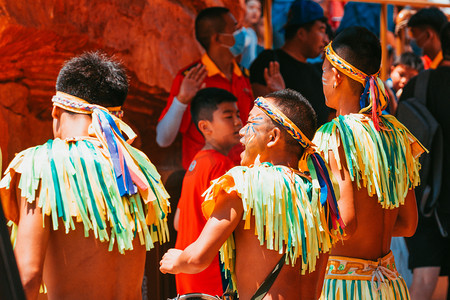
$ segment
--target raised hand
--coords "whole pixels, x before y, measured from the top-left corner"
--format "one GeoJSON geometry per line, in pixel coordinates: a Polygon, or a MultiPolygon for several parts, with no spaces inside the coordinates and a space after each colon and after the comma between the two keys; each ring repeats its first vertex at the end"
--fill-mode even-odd
{"type": "Polygon", "coordinates": [[[207,74],[206,66],[199,64],[191,68],[188,72],[181,83],[180,90],[177,96],[178,101],[184,104],[189,104],[192,100],[192,99],[198,91],[198,90],[202,88],[202,84],[207,74]]]}
{"type": "Polygon", "coordinates": [[[269,92],[272,92],[284,89],[285,87],[285,83],[283,78],[280,72],[280,67],[278,62],[274,61],[273,61],[269,63],[269,67],[264,69],[264,76],[269,92]]]}

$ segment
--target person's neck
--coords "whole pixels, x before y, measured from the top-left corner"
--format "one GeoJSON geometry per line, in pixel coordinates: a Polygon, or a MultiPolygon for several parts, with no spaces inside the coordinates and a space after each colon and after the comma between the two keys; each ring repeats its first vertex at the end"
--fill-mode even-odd
{"type": "Polygon", "coordinates": [[[219,47],[214,49],[210,49],[207,53],[210,58],[223,74],[231,81],[232,76],[233,72],[234,64],[233,65],[234,58],[230,52],[229,51],[229,50],[224,47],[219,47]]]}
{"type": "Polygon", "coordinates": [[[88,137],[89,135],[88,129],[90,124],[92,123],[92,119],[90,115],[79,114],[74,116],[68,115],[61,117],[61,123],[58,136],[57,137],[63,140],[68,139],[72,139],[82,137],[88,137]]]}
{"type": "Polygon", "coordinates": [[[299,50],[301,49],[299,45],[292,41],[288,42],[286,42],[284,46],[281,49],[295,59],[303,63],[306,63],[307,61],[307,57],[303,55],[303,53],[299,50]]]}
{"type": "Polygon", "coordinates": [[[268,162],[274,165],[279,165],[286,166],[293,169],[298,170],[298,165],[299,161],[298,156],[292,153],[290,153],[282,149],[275,149],[269,153],[266,153],[266,156],[262,155],[260,161],[263,162],[268,162]]]}
{"type": "Polygon", "coordinates": [[[441,49],[440,45],[436,45],[434,46],[427,51],[426,55],[433,61],[437,56],[441,50],[441,49]]]}
{"type": "Polygon", "coordinates": [[[350,90],[346,90],[348,91],[337,91],[338,95],[337,96],[338,102],[337,100],[338,106],[336,109],[336,116],[343,115],[347,115],[353,113],[358,113],[360,110],[360,102],[359,104],[360,97],[357,95],[352,94],[350,90]]]}
{"type": "Polygon", "coordinates": [[[229,152],[234,145],[221,145],[218,143],[212,140],[205,140],[205,144],[202,150],[214,150],[226,156],[227,156],[229,152]]]}

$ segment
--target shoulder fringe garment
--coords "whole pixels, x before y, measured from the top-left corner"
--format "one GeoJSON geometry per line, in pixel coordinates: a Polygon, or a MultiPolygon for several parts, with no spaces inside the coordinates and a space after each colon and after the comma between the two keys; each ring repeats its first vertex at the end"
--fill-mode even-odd
{"type": "Polygon", "coordinates": [[[14,243],[19,215],[19,209],[14,188],[10,190],[11,182],[13,187],[18,186],[21,191],[21,196],[31,203],[39,199],[37,205],[42,208],[43,214],[51,217],[54,231],[58,229],[59,217],[64,225],[66,233],[76,228],[73,217],[79,222],[83,222],[85,236],[89,236],[89,230],[93,230],[94,236],[102,241],[110,241],[109,250],[111,251],[116,240],[119,253],[133,249],[132,241],[137,234],[148,251],[158,239],[164,243],[168,238],[168,232],[166,216],[169,211],[168,195],[161,183],[159,174],[146,156],[129,144],[136,136],[129,126],[119,118],[115,117],[115,113],[122,114],[120,106],[107,108],[93,104],[72,95],[58,91],[52,99],[53,105],[78,114],[90,114],[93,120],[88,129],[89,137],[79,137],[68,140],[49,140],[46,144],[25,150],[14,159],[6,171],[6,175],[0,183],[6,217],[13,222],[12,239],[14,243]],[[122,133],[126,133],[127,141],[122,133]],[[17,185],[18,176],[20,180],[17,185]]]}
{"type": "MultiPolygon", "coordinates": [[[[160,177],[154,166],[144,154],[126,143],[122,143],[128,150],[122,154],[126,156],[128,167],[138,175],[133,178],[139,192],[130,196],[121,197],[116,181],[114,170],[109,154],[95,137],[86,139],[66,141],[58,139],[50,140],[44,145],[30,148],[19,153],[8,167],[0,184],[5,215],[13,227],[11,238],[14,245],[19,217],[19,210],[14,188],[16,180],[20,179],[18,186],[22,196],[31,204],[38,199],[37,206],[42,208],[44,214],[50,216],[54,230],[58,230],[58,217],[63,223],[66,233],[75,229],[75,221],[83,223],[85,237],[89,236],[90,229],[101,242],[109,241],[109,250],[112,251],[115,241],[120,253],[133,249],[132,241],[136,235],[148,251],[153,247],[153,243],[159,240],[164,243],[168,238],[168,231],[166,215],[169,211],[168,195],[160,181],[160,177]]],[[[51,225],[43,222],[43,226],[51,225]]]]}
{"type": "MultiPolygon", "coordinates": [[[[295,265],[297,260],[301,255],[301,271],[304,275],[306,271],[313,272],[319,254],[330,251],[332,243],[340,239],[341,228],[337,228],[339,232],[330,233],[328,223],[329,217],[325,211],[327,207],[321,205],[318,199],[318,192],[309,179],[301,176],[288,167],[280,166],[274,166],[269,163],[263,163],[257,166],[249,167],[234,167],[223,176],[213,181],[208,190],[204,193],[205,201],[202,205],[204,215],[208,218],[213,211],[217,197],[222,191],[230,193],[235,191],[242,200],[244,210],[243,217],[245,221],[245,229],[250,229],[251,215],[255,217],[255,233],[258,237],[261,245],[266,244],[267,249],[277,251],[281,254],[286,251],[286,264],[295,265]]],[[[235,247],[234,238],[231,234],[220,250],[220,256],[226,270],[230,270],[234,288],[236,288],[236,279],[234,271],[235,263],[235,247]]]]}
{"type": "Polygon", "coordinates": [[[380,131],[378,131],[369,115],[361,114],[351,114],[338,117],[322,126],[317,132],[313,141],[326,161],[329,162],[329,155],[328,150],[332,151],[336,159],[339,169],[342,169],[342,162],[346,163],[350,174],[351,180],[357,183],[358,189],[362,186],[367,188],[369,196],[377,195],[378,201],[384,209],[396,208],[403,204],[409,189],[413,188],[420,183],[419,172],[420,166],[418,157],[426,150],[404,125],[391,115],[383,115],[379,116],[380,131]],[[341,144],[345,157],[340,157],[339,150],[341,144]]]}

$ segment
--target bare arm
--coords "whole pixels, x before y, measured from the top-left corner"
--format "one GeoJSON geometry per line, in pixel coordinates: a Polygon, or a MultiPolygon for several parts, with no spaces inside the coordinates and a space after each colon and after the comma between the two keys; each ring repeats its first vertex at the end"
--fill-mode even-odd
{"type": "MultiPolygon", "coordinates": [[[[45,220],[46,227],[43,229],[43,217],[41,208],[36,207],[37,199],[32,203],[28,203],[23,197],[20,201],[20,219],[18,225],[17,239],[14,251],[21,279],[27,299],[37,299],[39,293],[39,289],[42,282],[43,268],[47,247],[49,239],[51,222],[48,216],[45,220]]],[[[16,195],[20,195],[19,191],[16,195]]]]}
{"type": "Polygon", "coordinates": [[[340,212],[342,219],[345,224],[345,234],[344,239],[350,238],[352,234],[356,231],[357,225],[357,216],[355,207],[354,190],[354,186],[351,180],[349,172],[345,163],[345,154],[340,146],[339,151],[340,160],[342,167],[340,171],[335,157],[331,149],[329,152],[329,165],[332,172],[335,178],[339,185],[340,191],[340,197],[338,200],[338,204],[340,212]]]}
{"type": "Polygon", "coordinates": [[[393,230],[393,236],[401,236],[410,237],[415,233],[418,221],[418,216],[417,205],[415,197],[414,189],[410,189],[406,197],[404,205],[400,206],[398,214],[393,230]]]}
{"type": "Polygon", "coordinates": [[[242,200],[234,193],[229,194],[222,192],[218,198],[213,212],[197,240],[189,246],[183,251],[176,249],[170,249],[163,257],[160,263],[160,271],[163,273],[170,273],[174,274],[183,273],[192,274],[201,272],[208,266],[219,251],[220,248],[226,240],[233,232],[241,220],[243,212],[242,200]]]}

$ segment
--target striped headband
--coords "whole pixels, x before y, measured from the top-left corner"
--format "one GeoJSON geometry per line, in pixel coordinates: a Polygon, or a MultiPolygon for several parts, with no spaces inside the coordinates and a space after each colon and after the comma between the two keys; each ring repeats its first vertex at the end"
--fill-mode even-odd
{"type": "Polygon", "coordinates": [[[268,116],[273,120],[280,125],[297,141],[298,141],[303,148],[308,149],[313,145],[312,143],[294,123],[279,110],[274,106],[269,103],[266,99],[262,97],[258,97],[255,101],[256,106],[263,110],[267,116],[268,116]]]}
{"type": "Polygon", "coordinates": [[[321,205],[331,214],[331,222],[330,226],[335,230],[339,228],[338,223],[342,229],[346,227],[340,216],[337,201],[335,186],[338,190],[338,187],[330,177],[330,171],[320,154],[315,151],[314,145],[290,119],[274,106],[269,103],[264,97],[258,97],[255,101],[255,105],[263,111],[267,116],[285,129],[295,140],[299,142],[301,146],[305,148],[305,152],[299,162],[299,169],[302,171],[309,171],[314,186],[320,187],[319,198],[321,205]]]}
{"type": "Polygon", "coordinates": [[[123,111],[120,106],[114,107],[105,107],[98,105],[92,104],[82,99],[72,95],[62,92],[57,91],[55,97],[54,95],[52,99],[53,105],[72,112],[82,114],[92,114],[95,109],[99,109],[109,113],[119,118],[123,118],[123,111]]]}
{"type": "Polygon", "coordinates": [[[334,50],[330,42],[325,48],[325,55],[329,62],[336,68],[347,76],[363,85],[364,90],[360,98],[360,107],[361,109],[359,113],[371,113],[375,128],[379,131],[380,130],[379,123],[379,117],[388,104],[388,97],[383,82],[379,77],[380,71],[372,75],[368,75],[350,64],[338,55],[334,50]]]}
{"type": "Polygon", "coordinates": [[[121,112],[120,107],[114,107],[112,113],[109,109],[99,105],[91,104],[82,99],[63,92],[57,92],[52,99],[53,105],[72,112],[80,114],[92,114],[92,122],[89,127],[89,134],[95,136],[109,154],[114,170],[117,185],[121,196],[130,196],[137,193],[137,185],[143,189],[147,189],[139,178],[139,172],[133,171],[134,162],[132,158],[135,151],[130,145],[136,136],[132,129],[124,122],[113,114],[113,112],[121,112]],[[124,133],[129,139],[125,139],[124,133]]]}

